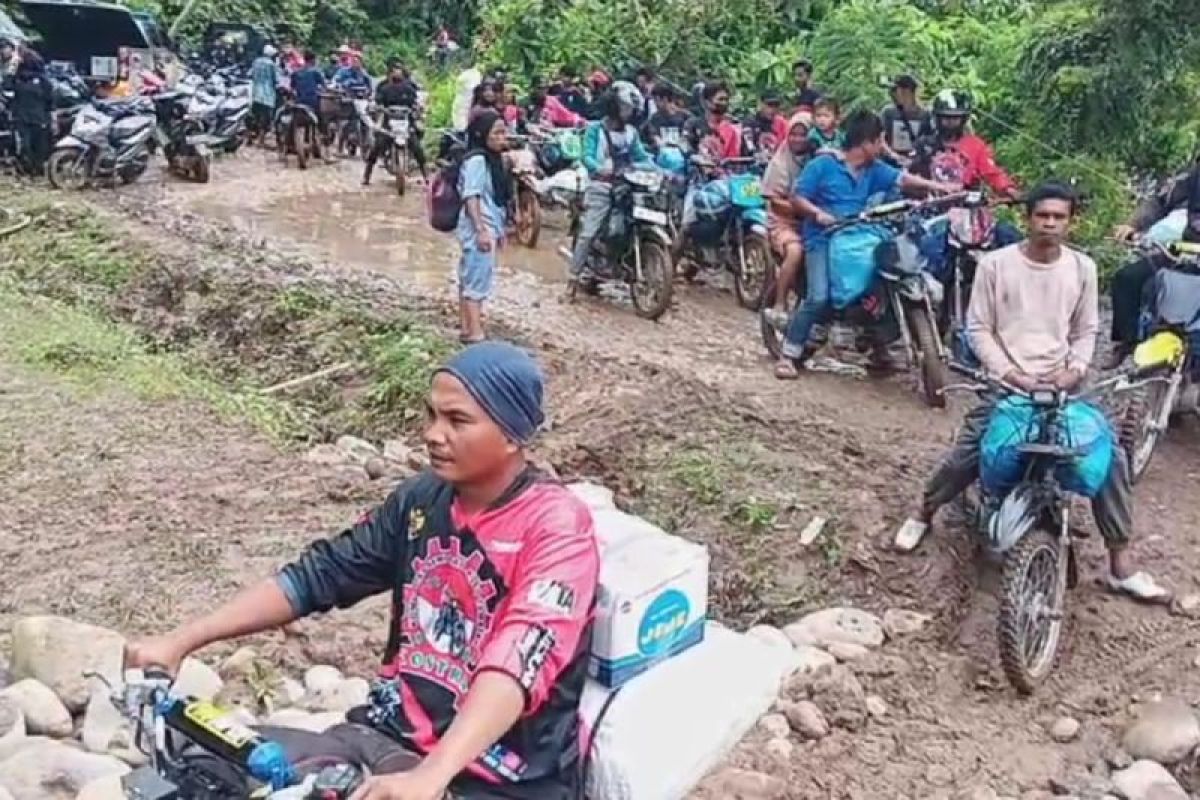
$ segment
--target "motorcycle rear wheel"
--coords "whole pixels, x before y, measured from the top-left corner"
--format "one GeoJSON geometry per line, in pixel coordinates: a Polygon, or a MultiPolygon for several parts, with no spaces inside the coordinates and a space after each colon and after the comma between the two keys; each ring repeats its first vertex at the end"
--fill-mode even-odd
{"type": "Polygon", "coordinates": [[[1161,382],[1155,382],[1133,393],[1120,418],[1118,439],[1128,461],[1130,481],[1134,484],[1138,483],[1148,470],[1162,433],[1156,426],[1157,420],[1161,418],[1163,404],[1169,400],[1173,403],[1174,397],[1168,398],[1169,385],[1161,382]]]}
{"type": "MultiPolygon", "coordinates": [[[[651,320],[658,320],[669,308],[671,304],[673,284],[673,272],[670,255],[667,248],[658,241],[643,240],[640,244],[641,250],[642,281],[630,281],[630,295],[636,313],[640,317],[651,320]]],[[[629,268],[632,274],[632,264],[629,268]]],[[[634,257],[631,253],[629,259],[634,257]]]]}
{"type": "Polygon", "coordinates": [[[773,251],[765,237],[757,234],[749,234],[743,242],[744,264],[735,264],[734,275],[734,287],[735,295],[740,306],[751,311],[759,311],[762,307],[767,275],[774,270],[775,259],[773,251]]]}
{"type": "Polygon", "coordinates": [[[407,148],[402,148],[393,146],[391,158],[393,162],[393,169],[396,181],[397,192],[399,196],[403,197],[406,193],[407,185],[408,161],[408,153],[407,148]]]}
{"type": "Polygon", "coordinates": [[[946,401],[944,390],[948,382],[948,373],[946,364],[939,355],[934,321],[923,307],[910,307],[905,311],[920,363],[920,386],[923,399],[930,406],[936,408],[946,408],[946,401]]]}
{"type": "Polygon", "coordinates": [[[1063,632],[1065,613],[1055,620],[1052,615],[1053,608],[1063,605],[1059,593],[1065,591],[1059,580],[1059,544],[1049,532],[1039,528],[1029,533],[1006,555],[1002,568],[1002,590],[998,620],[998,641],[1001,663],[1009,682],[1022,694],[1032,694],[1053,669],[1063,632]]]}
{"type": "Polygon", "coordinates": [[[192,176],[194,181],[198,183],[205,184],[209,182],[210,176],[211,157],[206,155],[196,157],[192,176]]]}
{"type": "Polygon", "coordinates": [[[65,148],[53,152],[48,160],[47,169],[48,180],[53,187],[61,190],[76,191],[88,188],[91,183],[91,177],[88,173],[83,151],[65,148]]]}

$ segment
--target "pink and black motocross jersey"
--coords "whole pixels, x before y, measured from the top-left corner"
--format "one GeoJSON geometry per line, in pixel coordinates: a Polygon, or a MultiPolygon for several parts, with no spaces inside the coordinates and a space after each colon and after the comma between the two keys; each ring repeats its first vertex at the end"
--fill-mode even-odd
{"type": "Polygon", "coordinates": [[[489,509],[468,518],[450,486],[428,472],[402,484],[381,506],[336,538],[314,543],[298,560],[282,569],[280,583],[296,610],[302,614],[347,607],[368,596],[392,590],[393,612],[388,646],[369,707],[351,712],[350,719],[374,726],[419,753],[428,753],[450,726],[475,674],[490,669],[510,675],[526,692],[526,711],[511,730],[462,774],[452,788],[474,797],[565,799],[576,790],[579,759],[577,710],[585,679],[599,559],[590,512],[569,490],[530,469],[489,509]]]}

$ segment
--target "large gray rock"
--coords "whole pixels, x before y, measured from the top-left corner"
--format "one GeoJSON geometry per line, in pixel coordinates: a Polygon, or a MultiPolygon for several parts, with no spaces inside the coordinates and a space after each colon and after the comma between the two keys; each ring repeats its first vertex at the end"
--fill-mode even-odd
{"type": "Polygon", "coordinates": [[[825,649],[836,642],[858,645],[868,648],[875,648],[882,645],[885,637],[882,622],[877,616],[861,610],[852,608],[829,608],[809,614],[784,628],[784,632],[795,645],[809,645],[825,649]]]}
{"type": "Polygon", "coordinates": [[[58,742],[47,740],[23,749],[0,763],[0,783],[19,800],[54,800],[72,798],[91,782],[111,776],[120,776],[129,772],[129,767],[118,759],[108,756],[89,753],[58,742]]]}
{"type": "Polygon", "coordinates": [[[1200,743],[1200,724],[1191,708],[1181,700],[1168,698],[1160,701],[1147,704],[1133,723],[1126,731],[1123,738],[1123,747],[1134,759],[1146,759],[1168,765],[1176,764],[1192,753],[1200,743]]]}
{"type": "Polygon", "coordinates": [[[336,446],[348,462],[363,465],[372,458],[380,457],[380,452],[374,445],[361,438],[350,435],[343,435],[336,440],[336,446]]]}
{"type": "Polygon", "coordinates": [[[128,763],[139,765],[145,761],[145,757],[136,746],[135,735],[132,724],[114,705],[107,691],[98,688],[92,695],[84,714],[80,737],[85,748],[92,753],[113,755],[128,763]]]}
{"type": "Polygon", "coordinates": [[[204,700],[212,701],[225,685],[222,679],[216,671],[200,660],[193,658],[186,658],[182,663],[178,673],[172,686],[172,691],[179,695],[193,697],[204,700]]]}
{"type": "Polygon", "coordinates": [[[62,738],[71,736],[73,732],[73,724],[70,712],[54,692],[44,684],[34,678],[27,678],[18,681],[0,692],[0,697],[9,697],[18,705],[24,718],[27,732],[31,734],[62,738]]]}
{"type": "Polygon", "coordinates": [[[59,617],[36,616],[20,619],[12,628],[12,658],[11,669],[16,679],[33,678],[48,686],[72,713],[82,712],[90,698],[90,684],[84,673],[94,672],[103,676],[115,686],[121,682],[125,638],[111,630],[59,617]]]}
{"type": "Polygon", "coordinates": [[[335,667],[327,665],[316,665],[309,668],[305,673],[303,681],[306,691],[310,693],[332,692],[344,679],[341,671],[335,667]]]}
{"type": "Polygon", "coordinates": [[[814,703],[810,701],[801,701],[796,703],[787,703],[782,706],[782,711],[793,729],[805,739],[809,740],[822,739],[830,733],[830,726],[820,708],[814,703]]]}
{"type": "Polygon", "coordinates": [[[126,800],[126,795],[122,785],[121,776],[110,776],[90,782],[81,789],[74,800],[126,800]]]}
{"type": "Polygon", "coordinates": [[[1112,776],[1112,784],[1118,795],[1129,800],[1188,800],[1188,796],[1172,775],[1162,765],[1150,760],[1138,760],[1126,769],[1116,772],[1112,776]]]}
{"type": "Polygon", "coordinates": [[[25,741],[27,732],[24,717],[19,705],[15,699],[11,698],[0,697],[0,762],[12,753],[25,741]]]}

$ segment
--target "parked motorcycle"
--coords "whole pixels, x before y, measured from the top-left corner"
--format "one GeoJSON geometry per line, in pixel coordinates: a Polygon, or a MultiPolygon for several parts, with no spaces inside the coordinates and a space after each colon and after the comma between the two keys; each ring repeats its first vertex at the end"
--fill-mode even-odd
{"type": "MultiPolygon", "coordinates": [[[[903,200],[878,206],[829,227],[831,257],[849,260],[831,271],[841,276],[833,293],[833,306],[841,319],[865,331],[881,325],[894,326],[904,344],[909,367],[918,371],[921,396],[929,406],[944,408],[948,353],[939,335],[936,322],[943,293],[942,285],[926,269],[926,260],[920,255],[919,242],[924,233],[923,224],[932,215],[963,202],[966,192],[923,201],[903,200]],[[847,239],[835,242],[839,235],[847,239]]],[[[765,346],[775,359],[782,355],[782,337],[769,320],[760,317],[760,329],[765,346]]],[[[763,293],[763,304],[774,305],[777,289],[773,269],[763,293]]],[[[798,297],[804,297],[803,276],[798,276],[796,291],[798,297]]],[[[869,347],[869,336],[859,336],[860,350],[869,347]]]]}
{"type": "Polygon", "coordinates": [[[188,114],[186,97],[176,92],[168,92],[155,95],[154,100],[159,125],[157,133],[169,169],[172,173],[199,183],[208,183],[210,176],[212,155],[210,147],[211,138],[205,133],[203,124],[196,118],[188,114]]]}
{"type": "Polygon", "coordinates": [[[55,144],[48,163],[48,175],[52,186],[61,189],[84,189],[97,180],[109,180],[126,184],[136,181],[145,171],[150,159],[156,120],[152,102],[143,97],[128,101],[114,102],[95,102],[83,107],[73,121],[70,134],[55,144]]]}
{"type": "Polygon", "coordinates": [[[209,82],[195,89],[187,106],[187,113],[202,124],[213,148],[228,153],[235,153],[246,139],[251,100],[248,87],[238,84],[228,88],[222,83],[209,82]]]}
{"type": "Polygon", "coordinates": [[[505,155],[513,180],[515,191],[513,217],[515,228],[515,238],[518,243],[529,248],[535,248],[540,237],[542,212],[538,190],[538,171],[536,154],[531,145],[532,141],[528,136],[509,135],[510,148],[505,155]]]}
{"type": "Polygon", "coordinates": [[[1132,395],[1120,418],[1119,427],[1120,440],[1129,459],[1130,477],[1135,483],[1145,475],[1159,441],[1176,415],[1200,412],[1200,364],[1195,357],[1192,346],[1200,332],[1200,244],[1179,241],[1166,246],[1147,240],[1139,249],[1166,255],[1166,263],[1154,275],[1150,302],[1143,316],[1143,341],[1135,349],[1133,361],[1138,373],[1152,378],[1142,390],[1132,395]]]}
{"type": "Polygon", "coordinates": [[[998,400],[982,439],[979,483],[975,490],[980,502],[974,507],[972,528],[981,539],[986,553],[1001,564],[1001,592],[998,616],[998,648],[1003,669],[1010,683],[1021,693],[1030,694],[1052,671],[1064,632],[1067,590],[1078,585],[1078,564],[1073,539],[1077,530],[1072,519],[1072,495],[1096,496],[1106,482],[1113,459],[1120,457],[1104,412],[1087,401],[1138,387],[1128,374],[1118,375],[1076,395],[1054,389],[1023,391],[962,364],[952,368],[969,379],[969,384],[948,387],[948,391],[968,391],[998,400]]]}
{"type": "Polygon", "coordinates": [[[696,219],[681,233],[686,237],[681,259],[685,262],[684,273],[694,275],[699,268],[728,270],[733,275],[735,296],[742,307],[752,310],[760,308],[764,279],[773,268],[774,258],[767,234],[766,202],[762,196],[758,175],[746,170],[758,163],[754,158],[727,159],[717,164],[695,155],[691,162],[703,172],[719,166],[721,170],[734,173],[700,185],[693,183],[694,191],[692,202],[696,208],[696,219]],[[714,197],[712,204],[705,208],[703,197],[714,197]]]}
{"type": "MultiPolygon", "coordinates": [[[[635,312],[643,318],[656,320],[670,307],[673,279],[667,209],[669,201],[664,190],[664,177],[658,170],[635,170],[623,172],[613,183],[608,215],[600,233],[593,242],[585,265],[586,273],[580,280],[572,283],[571,294],[573,299],[581,285],[587,291],[594,292],[603,281],[628,285],[635,312]]],[[[580,230],[581,207],[572,208],[570,227],[573,251],[580,230]]],[[[571,250],[563,254],[570,261],[571,250]]]]}

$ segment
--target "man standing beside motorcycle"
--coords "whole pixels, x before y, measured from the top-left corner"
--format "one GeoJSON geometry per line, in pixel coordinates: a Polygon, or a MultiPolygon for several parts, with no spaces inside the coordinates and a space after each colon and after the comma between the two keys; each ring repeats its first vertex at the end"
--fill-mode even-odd
{"type": "MultiPolygon", "coordinates": [[[[397,61],[392,61],[389,65],[388,78],[377,86],[375,94],[375,104],[379,110],[378,121],[386,119],[382,109],[391,108],[407,108],[410,112],[410,123],[407,145],[420,171],[422,180],[427,180],[427,169],[425,156],[421,142],[423,130],[415,116],[418,105],[418,86],[411,79],[405,67],[397,61]]],[[[362,181],[364,186],[369,185],[372,172],[377,161],[387,153],[392,145],[391,136],[380,134],[374,137],[373,145],[367,158],[362,181]]]]}
{"type": "Polygon", "coordinates": [[[632,121],[641,106],[641,95],[635,86],[626,82],[618,82],[600,98],[605,116],[599,121],[590,123],[585,131],[581,161],[589,175],[589,183],[585,191],[578,232],[570,264],[570,281],[575,284],[581,280],[591,245],[608,220],[614,181],[625,171],[636,166],[653,169],[652,161],[632,121]]]}
{"type": "MultiPolygon", "coordinates": [[[[1046,183],[1032,191],[1025,200],[1028,239],[987,254],[979,262],[968,314],[967,334],[987,374],[1025,392],[1046,388],[1072,392],[1083,383],[1092,362],[1099,322],[1097,266],[1089,257],[1064,245],[1079,202],[1074,190],[1059,183],[1046,183]]],[[[1120,453],[1113,460],[1108,480],[1092,502],[1093,517],[1109,551],[1109,589],[1142,601],[1161,601],[1169,595],[1147,572],[1134,572],[1127,553],[1133,525],[1132,492],[1127,459],[1120,453]]],[[[896,535],[895,546],[905,552],[915,549],[929,529],[937,510],[967,489],[979,476],[980,444],[994,407],[994,401],[982,403],[965,416],[954,445],[925,484],[920,504],[896,535]]]]}
{"type": "Polygon", "coordinates": [[[53,102],[53,87],[47,76],[43,60],[35,51],[27,47],[21,52],[20,63],[15,73],[4,80],[4,89],[13,93],[13,99],[10,108],[18,146],[18,155],[22,171],[33,178],[44,174],[46,161],[49,155],[53,102]]]}
{"type": "MultiPolygon", "coordinates": [[[[1138,342],[1139,332],[1139,320],[1145,296],[1145,287],[1156,272],[1168,262],[1167,256],[1156,253],[1137,260],[1119,269],[1112,278],[1111,295],[1113,308],[1112,337],[1114,348],[1107,367],[1115,369],[1132,353],[1138,342]]],[[[1184,208],[1188,210],[1182,240],[1191,243],[1200,242],[1200,163],[1172,178],[1154,194],[1139,205],[1130,221],[1115,228],[1114,237],[1122,241],[1132,240],[1176,209],[1184,208]]]]}
{"type": "Polygon", "coordinates": [[[283,77],[275,60],[276,50],[273,45],[264,45],[261,55],[251,65],[252,100],[251,117],[251,134],[260,138],[260,143],[265,143],[266,135],[271,128],[277,103],[277,89],[283,77]]]}
{"type": "MultiPolygon", "coordinates": [[[[803,230],[806,294],[789,321],[780,359],[775,368],[775,376],[782,380],[793,380],[799,377],[799,369],[816,351],[808,340],[815,325],[826,321],[830,315],[830,272],[838,266],[829,262],[827,228],[842,219],[864,212],[873,198],[887,195],[897,188],[939,193],[956,191],[960,187],[933,181],[898,169],[881,160],[885,151],[882,120],[870,111],[859,111],[850,115],[845,124],[845,149],[840,151],[823,150],[802,170],[793,190],[796,204],[804,216],[803,230]]],[[[881,367],[886,364],[886,350],[883,342],[876,342],[871,358],[881,367]]]]}

